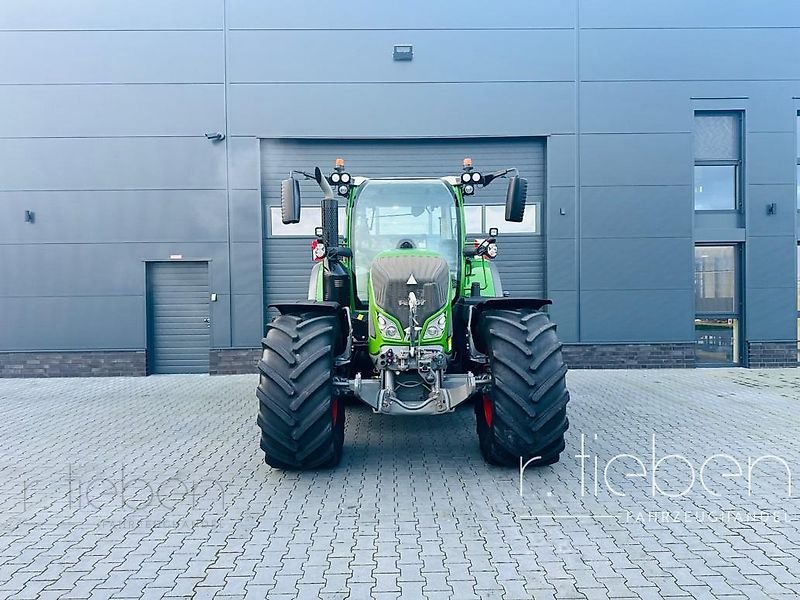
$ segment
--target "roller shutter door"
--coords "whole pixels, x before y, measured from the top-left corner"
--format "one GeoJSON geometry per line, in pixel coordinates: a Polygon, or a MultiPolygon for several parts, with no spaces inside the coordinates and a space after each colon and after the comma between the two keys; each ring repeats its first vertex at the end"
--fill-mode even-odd
{"type": "Polygon", "coordinates": [[[304,208],[316,207],[313,212],[305,209],[301,225],[287,227],[280,224],[280,180],[286,178],[291,169],[310,171],[318,165],[326,172],[331,171],[335,157],[345,157],[348,173],[370,177],[403,176],[439,176],[460,174],[462,158],[472,156],[475,168],[485,173],[507,167],[517,167],[521,175],[529,180],[527,213],[536,216],[522,233],[502,233],[511,226],[503,222],[501,209],[505,196],[505,186],[502,180],[476,193],[467,203],[478,206],[471,210],[467,222],[482,223],[482,229],[494,224],[500,228],[498,267],[502,276],[504,290],[514,296],[544,296],[545,246],[542,233],[545,181],[545,144],[542,138],[476,138],[472,139],[370,140],[264,139],[261,143],[261,178],[264,221],[264,276],[265,304],[306,298],[311,267],[310,244],[313,227],[319,224],[319,190],[313,181],[302,181],[301,186],[304,208]],[[302,230],[294,234],[292,228],[302,230]]]}
{"type": "Polygon", "coordinates": [[[210,342],[208,266],[206,262],[159,262],[147,264],[148,355],[148,373],[209,373],[209,346],[210,342]]]}

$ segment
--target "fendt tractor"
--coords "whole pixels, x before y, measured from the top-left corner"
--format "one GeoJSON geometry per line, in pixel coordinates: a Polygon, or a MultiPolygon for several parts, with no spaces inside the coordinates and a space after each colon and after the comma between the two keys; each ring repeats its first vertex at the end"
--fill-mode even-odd
{"type": "Polygon", "coordinates": [[[367,404],[374,412],[387,415],[441,415],[468,401],[474,403],[480,449],[487,462],[500,465],[547,465],[558,461],[568,426],[566,370],[554,325],[543,310],[550,300],[505,296],[496,265],[498,231],[493,227],[482,240],[468,240],[465,231],[464,199],[499,178],[508,178],[505,220],[522,222],[528,184],[513,168],[482,175],[466,158],[460,175],[437,178],[368,178],[351,176],[338,158],[332,173],[292,171],[281,187],[282,222],[289,225],[300,222],[300,178],[314,179],[321,189],[321,226],[316,227],[311,253],[313,261],[307,300],[272,305],[278,314],[265,329],[258,387],[260,443],[268,464],[276,468],[300,470],[335,466],[340,461],[344,439],[345,405],[353,398],[367,404]],[[346,228],[339,235],[339,196],[346,205],[346,228]]]}

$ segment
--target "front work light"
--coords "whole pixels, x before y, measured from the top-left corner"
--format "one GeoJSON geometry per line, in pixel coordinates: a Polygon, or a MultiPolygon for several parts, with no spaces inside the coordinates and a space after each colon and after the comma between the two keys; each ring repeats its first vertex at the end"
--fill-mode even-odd
{"type": "Polygon", "coordinates": [[[395,324],[388,320],[380,314],[377,314],[377,322],[381,335],[386,339],[391,339],[400,340],[400,335],[398,329],[395,324]]]}
{"type": "Polygon", "coordinates": [[[444,332],[447,320],[447,314],[442,313],[428,325],[423,336],[424,339],[437,339],[441,337],[444,332]]]}

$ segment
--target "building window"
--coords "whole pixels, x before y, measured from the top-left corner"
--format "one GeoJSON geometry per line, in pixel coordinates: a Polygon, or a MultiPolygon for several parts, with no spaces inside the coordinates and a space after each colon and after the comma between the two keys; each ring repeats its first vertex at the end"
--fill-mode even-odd
{"type": "MultiPolygon", "coordinates": [[[[281,216],[281,208],[278,206],[269,207],[270,225],[270,234],[274,237],[313,237],[317,227],[321,226],[321,213],[319,207],[305,207],[301,208],[301,213],[300,222],[295,224],[283,224],[281,216]]],[[[346,210],[344,206],[339,206],[338,211],[338,228],[340,236],[345,236],[346,216],[346,210]]]]}
{"type": "Polygon", "coordinates": [[[733,245],[719,246],[697,245],[695,249],[695,332],[697,344],[697,362],[701,365],[731,365],[740,363],[741,333],[740,329],[739,270],[738,247],[733,245]]]}
{"type": "Polygon", "coordinates": [[[486,235],[491,227],[496,227],[500,234],[539,234],[539,213],[540,205],[536,203],[526,204],[522,222],[517,223],[505,221],[505,205],[496,204],[480,205],[464,205],[467,234],[480,235],[486,235]]]}
{"type": "Polygon", "coordinates": [[[526,204],[522,220],[520,223],[505,221],[505,205],[485,205],[485,232],[495,226],[501,234],[528,233],[538,233],[538,204],[526,204]]]}
{"type": "Polygon", "coordinates": [[[694,194],[695,210],[737,210],[741,208],[741,120],[740,113],[696,112],[694,120],[694,194]]]}
{"type": "Polygon", "coordinates": [[[464,208],[466,232],[468,234],[480,234],[484,232],[483,223],[483,207],[480,205],[465,205],[464,208]]]}

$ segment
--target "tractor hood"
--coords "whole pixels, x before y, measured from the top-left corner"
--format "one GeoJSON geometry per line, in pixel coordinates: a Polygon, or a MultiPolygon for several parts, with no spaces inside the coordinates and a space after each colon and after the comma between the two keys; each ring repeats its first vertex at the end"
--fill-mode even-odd
{"type": "MultiPolygon", "coordinates": [[[[409,325],[411,304],[415,304],[415,323],[420,326],[433,315],[444,307],[449,300],[450,290],[450,271],[446,260],[438,253],[415,249],[400,249],[380,253],[373,261],[370,270],[370,285],[371,297],[376,307],[398,321],[405,330],[409,325]]],[[[372,318],[370,324],[370,333],[374,337],[372,318]]]]}

